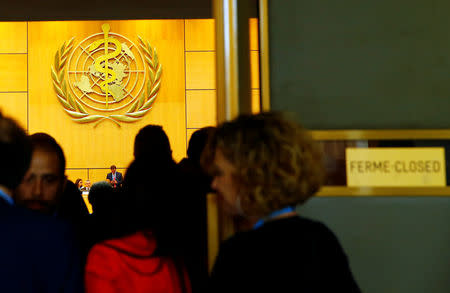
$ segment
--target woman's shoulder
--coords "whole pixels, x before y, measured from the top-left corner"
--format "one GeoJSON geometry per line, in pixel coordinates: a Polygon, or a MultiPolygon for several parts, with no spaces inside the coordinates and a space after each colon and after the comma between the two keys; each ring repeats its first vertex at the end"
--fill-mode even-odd
{"type": "Polygon", "coordinates": [[[324,224],[322,222],[310,219],[300,216],[293,216],[289,217],[266,221],[260,227],[251,229],[251,230],[236,233],[231,239],[243,239],[257,237],[266,237],[265,234],[283,234],[287,233],[292,234],[292,232],[305,233],[317,232],[328,233],[332,233],[330,229],[324,224]]]}
{"type": "Polygon", "coordinates": [[[269,247],[276,248],[277,246],[284,247],[293,245],[299,247],[312,244],[310,243],[329,245],[339,245],[337,238],[333,232],[324,224],[321,222],[299,216],[279,219],[266,222],[261,227],[237,233],[222,243],[221,248],[227,251],[234,250],[244,251],[246,246],[250,250],[254,250],[255,247],[269,247]]]}

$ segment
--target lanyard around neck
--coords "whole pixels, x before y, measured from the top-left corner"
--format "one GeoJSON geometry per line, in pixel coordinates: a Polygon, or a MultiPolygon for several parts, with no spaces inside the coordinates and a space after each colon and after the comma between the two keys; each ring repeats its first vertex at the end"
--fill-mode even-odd
{"type": "Polygon", "coordinates": [[[293,207],[289,206],[284,208],[273,212],[269,215],[268,216],[263,218],[256,222],[256,223],[253,227],[253,229],[255,229],[259,228],[264,225],[265,222],[284,214],[292,212],[296,211],[295,210],[293,207]]]}
{"type": "Polygon", "coordinates": [[[13,205],[14,205],[14,201],[9,195],[4,192],[5,191],[0,190],[0,198],[3,198],[8,204],[13,205]]]}

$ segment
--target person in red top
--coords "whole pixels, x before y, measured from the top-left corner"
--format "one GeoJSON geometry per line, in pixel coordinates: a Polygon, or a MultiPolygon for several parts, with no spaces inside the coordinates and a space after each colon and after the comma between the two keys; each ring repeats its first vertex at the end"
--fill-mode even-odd
{"type": "Polygon", "coordinates": [[[101,292],[105,293],[114,292],[191,292],[187,288],[183,290],[182,285],[189,287],[189,281],[186,273],[180,274],[180,270],[172,259],[166,256],[156,256],[157,242],[153,233],[140,231],[125,237],[107,240],[94,246],[89,254],[85,276],[86,292],[101,292]]]}
{"type": "Polygon", "coordinates": [[[115,201],[113,214],[117,217],[111,221],[115,232],[109,235],[108,239],[94,245],[89,253],[85,273],[85,287],[87,293],[95,292],[109,293],[118,292],[123,293],[130,292],[191,293],[190,281],[182,259],[173,247],[179,244],[171,235],[176,233],[177,215],[170,213],[170,199],[173,192],[169,180],[173,180],[172,171],[172,166],[163,163],[156,158],[149,167],[148,161],[134,161],[129,167],[125,177],[123,190],[111,193],[111,201],[115,201]]]}

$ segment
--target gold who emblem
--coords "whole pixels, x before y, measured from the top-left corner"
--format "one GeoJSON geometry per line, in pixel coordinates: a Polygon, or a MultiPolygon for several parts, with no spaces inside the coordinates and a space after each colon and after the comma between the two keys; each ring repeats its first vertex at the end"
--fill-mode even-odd
{"type": "Polygon", "coordinates": [[[140,120],[148,113],[156,99],[161,83],[162,66],[159,62],[156,49],[152,48],[149,43],[138,36],[139,42],[139,48],[127,38],[121,35],[110,32],[110,24],[102,24],[102,33],[97,33],[86,38],[74,47],[74,38],[64,42],[55,55],[55,60],[51,70],[51,74],[56,95],[67,114],[75,121],[81,123],[97,122],[95,125],[105,120],[113,121],[119,126],[119,122],[134,122],[140,120]]]}

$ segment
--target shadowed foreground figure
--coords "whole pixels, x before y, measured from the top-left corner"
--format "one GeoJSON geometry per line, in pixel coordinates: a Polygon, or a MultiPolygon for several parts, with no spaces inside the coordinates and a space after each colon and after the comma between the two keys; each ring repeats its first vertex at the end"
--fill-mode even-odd
{"type": "Polygon", "coordinates": [[[54,138],[45,133],[36,133],[31,135],[32,149],[32,157],[29,169],[26,173],[24,178],[20,184],[16,189],[14,194],[17,204],[26,208],[38,211],[48,215],[57,215],[59,207],[63,194],[66,182],[65,170],[66,162],[63,150],[54,138]]]}
{"type": "Polygon", "coordinates": [[[83,285],[81,277],[80,260],[75,240],[71,231],[67,225],[57,221],[54,217],[50,217],[27,210],[16,206],[11,196],[13,190],[19,185],[29,166],[31,159],[31,142],[24,132],[13,120],[3,117],[0,112],[0,155],[3,168],[0,169],[0,230],[2,234],[0,242],[0,292],[19,292],[23,293],[40,292],[52,293],[69,292],[78,293],[83,292],[83,285]]]}
{"type": "Polygon", "coordinates": [[[91,224],[88,230],[90,243],[90,247],[99,242],[116,237],[118,235],[120,228],[123,209],[120,196],[122,194],[118,189],[114,189],[108,181],[101,181],[93,184],[88,195],[88,199],[92,206],[93,214],[89,216],[91,224]]]}
{"type": "Polygon", "coordinates": [[[211,176],[204,171],[200,163],[200,158],[210,135],[214,132],[215,127],[205,127],[194,132],[190,138],[187,153],[187,158],[182,159],[178,164],[184,184],[182,192],[183,196],[187,201],[186,209],[190,212],[187,217],[190,221],[190,235],[187,236],[190,238],[190,250],[188,254],[189,262],[192,266],[190,270],[193,289],[196,292],[205,292],[208,278],[207,229],[207,211],[206,209],[207,195],[211,191],[211,176]]]}
{"type": "Polygon", "coordinates": [[[350,270],[347,258],[335,235],[322,223],[310,220],[297,215],[295,211],[295,205],[303,203],[319,189],[324,175],[320,154],[305,130],[295,123],[276,113],[264,113],[256,115],[245,115],[219,126],[209,143],[203,158],[205,165],[212,165],[212,173],[214,177],[212,184],[227,211],[233,215],[243,217],[254,224],[251,229],[236,234],[221,245],[210,279],[210,292],[333,292],[360,292],[350,270]]]}
{"type": "MultiPolygon", "coordinates": [[[[149,161],[134,161],[129,167],[126,173],[120,204],[121,209],[114,214],[114,225],[115,230],[113,235],[95,245],[91,250],[88,257],[85,276],[86,292],[120,293],[129,292],[137,293],[158,292],[191,293],[189,279],[183,263],[182,257],[174,247],[181,243],[174,241],[172,235],[176,234],[176,224],[180,221],[175,221],[176,217],[170,213],[173,197],[169,183],[172,178],[173,167],[162,163],[156,159],[148,168],[149,161]]],[[[100,213],[109,215],[107,211],[101,211],[98,198],[92,202],[94,209],[94,215],[100,213]]],[[[95,191],[95,183],[90,192],[95,191]]]]}
{"type": "MultiPolygon", "coordinates": [[[[135,139],[134,150],[135,160],[147,167],[142,169],[141,180],[147,187],[150,195],[156,180],[150,174],[161,165],[170,169],[170,177],[163,180],[168,191],[172,190],[163,197],[171,201],[164,204],[168,207],[161,216],[166,219],[165,229],[170,235],[165,234],[163,239],[172,239],[165,243],[164,247],[169,247],[183,260],[190,277],[193,292],[203,292],[207,281],[206,246],[205,232],[206,226],[205,200],[204,193],[210,189],[206,186],[211,179],[203,173],[198,178],[200,166],[195,162],[189,163],[193,168],[186,172],[186,168],[179,168],[173,160],[171,146],[167,135],[161,125],[147,125],[140,130],[135,139]]],[[[190,147],[190,154],[198,159],[200,152],[197,147],[190,147]]]]}

